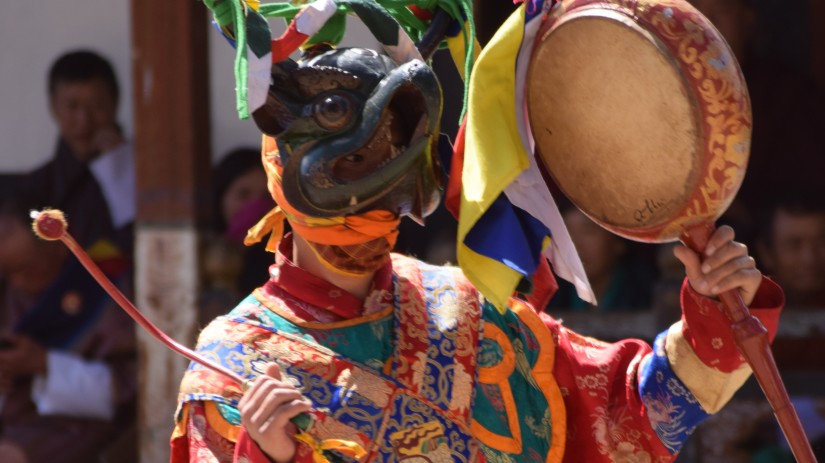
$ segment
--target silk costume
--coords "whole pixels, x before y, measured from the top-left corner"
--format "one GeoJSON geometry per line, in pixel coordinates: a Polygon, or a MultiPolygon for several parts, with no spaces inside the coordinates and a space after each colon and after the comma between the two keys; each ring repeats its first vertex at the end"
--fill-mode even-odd
{"type": "MultiPolygon", "coordinates": [[[[372,292],[363,302],[290,263],[291,242],[283,240],[270,279],[230,313],[214,321],[200,336],[198,351],[248,377],[260,374],[269,360],[287,361],[286,373],[313,403],[316,423],[310,430],[319,440],[338,438],[354,441],[370,455],[361,461],[464,461],[671,462],[697,424],[719,409],[750,374],[732,341],[716,302],[698,295],[685,283],[682,290],[683,319],[658,336],[653,347],[636,339],[607,344],[569,331],[562,323],[513,298],[503,315],[482,298],[457,269],[431,266],[394,253],[390,265],[377,272],[372,292]],[[414,429],[421,438],[416,444],[402,431],[414,429]],[[405,339],[420,343],[414,348],[404,348],[405,339]],[[431,413],[431,406],[447,410],[441,415],[431,413]],[[425,405],[400,412],[401,407],[412,404],[425,405]],[[422,352],[411,360],[404,353],[422,352]]],[[[176,431],[172,438],[172,462],[269,461],[239,426],[239,388],[226,379],[193,364],[182,381],[176,431]]],[[[765,277],[751,309],[774,334],[783,297],[781,290],[765,277]]],[[[310,446],[300,443],[295,461],[313,461],[310,446]]],[[[336,453],[341,461],[358,461],[336,453]]]]}
{"type": "MultiPolygon", "coordinates": [[[[362,301],[290,264],[291,242],[283,240],[269,282],[203,331],[197,345],[200,353],[249,379],[262,374],[267,363],[277,360],[283,373],[313,404],[314,426],[299,435],[295,461],[522,462],[661,462],[672,461],[695,426],[726,402],[750,373],[737,353],[717,304],[683,287],[684,320],[659,336],[652,347],[636,339],[609,344],[581,336],[510,295],[522,276],[463,255],[463,269],[431,266],[398,254],[374,276],[372,292],[362,301]]],[[[355,55],[375,57],[375,52],[354,49],[329,52],[296,64],[287,55],[315,34],[337,10],[335,3],[315,2],[300,11],[282,37],[250,54],[242,44],[246,32],[256,32],[257,7],[246,9],[245,24],[234,23],[239,57],[246,57],[250,76],[271,59],[271,75],[259,71],[260,81],[239,79],[239,101],[249,92],[249,107],[242,106],[241,118],[251,114],[264,134],[264,162],[279,210],[272,210],[251,233],[258,240],[265,230],[277,241],[284,215],[307,229],[299,231],[321,262],[343,273],[349,270],[329,261],[317,246],[365,245],[387,238],[400,215],[414,215],[416,202],[390,197],[396,177],[416,155],[431,156],[426,139],[436,134],[437,111],[410,111],[426,114],[422,128],[396,140],[383,136],[390,122],[381,123],[381,115],[411,108],[407,103],[391,108],[387,82],[399,83],[389,64],[378,85],[371,70],[386,67],[355,55]],[[381,222],[391,228],[354,239],[341,236],[354,231],[348,222],[380,223],[363,216],[378,211],[391,214],[381,222]],[[333,173],[338,162],[349,157],[377,162],[373,169],[358,170],[354,180],[333,173]],[[379,122],[376,130],[366,130],[364,121],[379,122]],[[358,83],[369,75],[369,86],[358,83]]],[[[270,461],[241,427],[237,404],[242,392],[236,384],[194,364],[183,377],[171,461],[270,461]]],[[[501,118],[488,119],[488,126],[472,125],[474,113],[506,114],[511,107],[510,87],[522,36],[505,32],[507,47],[487,46],[473,73],[511,76],[484,90],[506,102],[506,109],[473,106],[472,85],[469,100],[470,129],[503,139],[501,118]],[[481,67],[484,55],[498,58],[481,67]]],[[[753,306],[765,324],[774,332],[783,294],[766,278],[753,306]]],[[[483,205],[470,205],[480,215],[525,166],[503,169],[491,163],[487,166],[502,183],[483,205]]],[[[380,31],[389,54],[402,48],[393,24],[380,31]]],[[[460,170],[464,188],[481,183],[469,157],[460,170]]],[[[407,73],[424,76],[426,67],[402,56],[394,62],[407,73]]],[[[498,250],[507,242],[523,243],[510,229],[502,237],[481,233],[498,250]]],[[[487,146],[495,160],[518,161],[513,149],[487,146]]],[[[427,102],[439,89],[422,76],[417,92],[427,102]]],[[[459,256],[468,232],[462,203],[459,221],[459,256]]],[[[535,248],[526,253],[535,259],[548,234],[539,229],[535,248]]],[[[229,15],[215,13],[222,30],[233,23],[229,15]]],[[[564,242],[561,231],[550,225],[554,243],[564,242]]],[[[524,30],[528,25],[517,15],[510,23],[524,30]]],[[[467,151],[475,154],[479,147],[469,137],[467,151]]],[[[356,10],[368,2],[346,2],[356,10]]],[[[556,272],[570,268],[553,261],[556,272]]],[[[405,196],[416,188],[400,188],[405,196]]]]}

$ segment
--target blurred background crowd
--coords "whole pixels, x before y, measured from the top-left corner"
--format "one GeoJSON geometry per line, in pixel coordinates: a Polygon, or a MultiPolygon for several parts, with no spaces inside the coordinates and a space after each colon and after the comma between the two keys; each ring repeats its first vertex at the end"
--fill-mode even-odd
{"type": "MultiPolygon", "coordinates": [[[[64,44],[52,55],[46,75],[31,76],[45,87],[47,110],[56,130],[51,153],[21,153],[18,159],[46,159],[38,166],[17,169],[11,160],[0,176],[0,461],[9,462],[137,461],[137,391],[140,376],[134,325],[101,291],[62,244],[40,241],[30,232],[29,210],[60,207],[70,219],[70,231],[110,278],[128,294],[134,294],[134,226],[140,193],[135,186],[135,150],[130,140],[131,128],[121,123],[118,110],[126,90],[109,59],[94,43],[64,44]]],[[[754,117],[754,132],[749,169],[738,197],[720,222],[731,224],[756,257],[758,267],[784,287],[788,304],[774,352],[820,459],[825,460],[825,335],[825,89],[825,9],[818,0],[799,0],[780,4],[763,0],[695,0],[691,1],[720,29],[738,58],[750,90],[754,117]]],[[[577,298],[573,288],[561,281],[559,290],[546,309],[581,332],[608,340],[632,336],[649,340],[679,315],[679,290],[683,276],[682,266],[673,256],[671,246],[631,243],[600,228],[560,196],[559,204],[600,304],[595,307],[577,298]]],[[[209,190],[210,221],[198,224],[199,254],[198,328],[225,312],[266,279],[272,258],[260,245],[245,247],[242,242],[247,230],[273,207],[260,161],[257,137],[252,136],[224,149],[214,157],[209,190]]],[[[754,387],[746,387],[723,412],[701,430],[679,460],[689,462],[793,462],[765,404],[754,387]]],[[[396,250],[439,264],[455,261],[455,221],[441,206],[424,229],[405,219],[396,250]]],[[[435,63],[447,94],[443,130],[454,135],[462,87],[454,70],[438,54],[435,63]]]]}

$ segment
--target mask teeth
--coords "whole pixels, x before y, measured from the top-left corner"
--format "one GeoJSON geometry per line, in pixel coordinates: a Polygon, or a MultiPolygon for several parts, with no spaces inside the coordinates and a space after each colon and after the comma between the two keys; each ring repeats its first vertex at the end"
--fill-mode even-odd
{"type": "Polygon", "coordinates": [[[358,201],[355,195],[351,196],[349,205],[352,206],[354,206],[358,204],[358,201]]]}
{"type": "Polygon", "coordinates": [[[423,213],[423,188],[421,176],[416,176],[416,187],[413,199],[413,203],[410,210],[407,214],[408,217],[423,227],[425,223],[423,213]]]}
{"type": "Polygon", "coordinates": [[[391,163],[395,159],[408,148],[402,145],[401,147],[397,147],[393,145],[390,149],[390,157],[382,162],[378,167],[379,169],[384,167],[391,163]]]}
{"type": "Polygon", "coordinates": [[[407,147],[403,145],[399,147],[393,146],[392,146],[390,159],[394,159],[407,149],[407,147]]]}
{"type": "Polygon", "coordinates": [[[428,119],[426,114],[422,115],[417,124],[414,132],[412,136],[411,140],[416,140],[420,137],[424,136],[427,132],[427,123],[428,119]]]}

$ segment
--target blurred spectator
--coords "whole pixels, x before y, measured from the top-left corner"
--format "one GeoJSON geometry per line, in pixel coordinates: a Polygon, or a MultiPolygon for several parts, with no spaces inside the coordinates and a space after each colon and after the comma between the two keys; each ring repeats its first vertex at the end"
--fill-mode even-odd
{"type": "Polygon", "coordinates": [[[0,351],[0,375],[5,399],[1,416],[3,427],[0,461],[11,461],[22,453],[28,463],[96,461],[108,454],[119,461],[133,461],[136,451],[129,443],[133,424],[136,387],[134,328],[132,320],[110,302],[104,292],[60,243],[41,242],[31,232],[27,210],[47,206],[64,210],[69,221],[70,232],[114,280],[128,288],[135,202],[133,153],[115,119],[120,91],[112,67],[105,59],[90,51],[76,51],[62,55],[51,66],[47,81],[50,109],[59,131],[54,157],[12,187],[3,188],[0,198],[0,299],[4,350],[0,351]]]}
{"type": "Polygon", "coordinates": [[[550,302],[549,307],[553,309],[584,311],[588,310],[601,312],[631,310],[650,309],[653,285],[656,280],[655,268],[636,258],[629,251],[629,242],[596,224],[577,208],[571,207],[562,214],[579,255],[598,302],[597,308],[578,298],[572,285],[559,279],[559,289],[550,302]]]}
{"type": "MultiPolygon", "coordinates": [[[[132,428],[136,387],[135,342],[134,325],[129,317],[110,300],[99,286],[60,242],[49,242],[38,239],[31,230],[28,210],[42,208],[42,200],[35,199],[31,183],[24,176],[14,195],[0,195],[0,273],[4,283],[0,289],[0,391],[4,400],[0,416],[0,462],[13,461],[23,453],[27,463],[68,463],[100,461],[102,454],[118,453],[118,461],[134,461],[135,449],[113,446],[117,438],[126,444],[132,428]]],[[[87,249],[91,256],[115,281],[128,286],[128,259],[110,241],[100,240],[87,249]]]]}
{"type": "Polygon", "coordinates": [[[791,453],[788,449],[782,447],[781,443],[782,437],[774,416],[766,416],[756,421],[754,429],[741,444],[742,448],[750,455],[750,462],[755,463],[794,463],[795,461],[791,453]]]}
{"type": "Polygon", "coordinates": [[[69,222],[69,230],[82,246],[88,246],[102,238],[110,239],[127,252],[132,250],[132,224],[136,210],[133,148],[124,140],[124,135],[116,120],[119,97],[118,83],[110,63],[96,53],[89,51],[74,51],[60,56],[51,66],[48,77],[48,89],[51,113],[58,128],[59,134],[53,158],[33,172],[32,181],[43,193],[46,205],[64,210],[69,222]]]}
{"type": "MultiPolygon", "coordinates": [[[[776,418],[772,413],[763,413],[750,422],[752,429],[742,437],[739,443],[739,448],[748,454],[750,463],[792,463],[796,461],[776,418]]],[[[791,396],[791,403],[796,411],[817,461],[822,461],[821,456],[823,449],[821,443],[825,433],[825,419],[822,408],[823,403],[821,399],[805,396],[791,396]]]]}
{"type": "Polygon", "coordinates": [[[822,194],[815,191],[788,192],[775,202],[774,206],[768,208],[762,222],[763,226],[757,246],[757,255],[766,273],[782,285],[785,291],[788,308],[825,308],[825,202],[822,194]]]}
{"type": "Polygon", "coordinates": [[[239,148],[227,154],[215,167],[213,172],[215,225],[213,234],[207,241],[204,260],[205,289],[201,301],[203,321],[207,322],[229,309],[241,298],[266,281],[269,266],[274,262],[274,255],[265,250],[265,242],[246,247],[243,243],[247,230],[256,224],[275,205],[267,189],[267,179],[261,163],[260,151],[249,148],[239,148]]]}

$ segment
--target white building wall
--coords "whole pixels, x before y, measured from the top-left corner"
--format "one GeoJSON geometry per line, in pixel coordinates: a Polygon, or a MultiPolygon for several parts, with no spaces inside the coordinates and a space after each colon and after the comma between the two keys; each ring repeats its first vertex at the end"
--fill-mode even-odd
{"type": "Polygon", "coordinates": [[[92,48],[111,60],[120,81],[122,97],[119,118],[127,133],[131,135],[132,109],[129,45],[130,41],[129,0],[73,0],[69,2],[58,0],[25,1],[3,0],[3,11],[0,15],[0,108],[0,171],[25,171],[38,165],[50,157],[54,148],[57,132],[49,113],[46,83],[48,69],[55,57],[68,50],[79,48],[92,48]]]}

